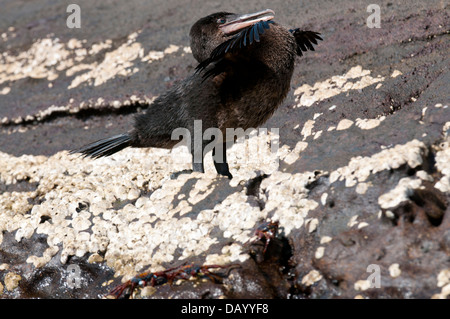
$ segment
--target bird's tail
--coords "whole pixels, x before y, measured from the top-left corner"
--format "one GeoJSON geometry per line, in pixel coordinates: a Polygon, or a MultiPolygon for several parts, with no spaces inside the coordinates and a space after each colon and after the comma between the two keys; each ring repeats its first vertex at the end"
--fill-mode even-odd
{"type": "Polygon", "coordinates": [[[86,157],[98,158],[102,157],[109,156],[131,145],[131,138],[129,134],[121,134],[97,141],[86,145],[78,149],[70,151],[70,154],[79,153],[83,154],[86,157]]]}

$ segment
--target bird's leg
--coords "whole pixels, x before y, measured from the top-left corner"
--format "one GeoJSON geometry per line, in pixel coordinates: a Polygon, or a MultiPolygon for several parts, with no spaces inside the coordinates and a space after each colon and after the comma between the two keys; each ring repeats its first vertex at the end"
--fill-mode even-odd
{"type": "Polygon", "coordinates": [[[204,147],[204,143],[202,140],[202,143],[198,143],[198,145],[192,141],[191,146],[192,161],[193,167],[193,171],[195,172],[199,172],[204,173],[204,156],[203,151],[204,147]]]}
{"type": "MultiPolygon", "coordinates": [[[[215,168],[218,174],[225,176],[231,179],[232,175],[229,170],[229,166],[227,162],[226,153],[227,144],[225,141],[214,146],[212,150],[212,154],[215,168]]],[[[191,149],[193,169],[194,172],[199,172],[204,173],[204,158],[205,148],[209,146],[207,141],[203,140],[202,143],[194,143],[194,141],[191,142],[191,149]]]]}
{"type": "Polygon", "coordinates": [[[204,144],[199,146],[192,140],[190,143],[190,147],[191,146],[190,150],[192,157],[192,169],[189,169],[183,170],[179,172],[172,173],[170,177],[172,179],[176,179],[182,174],[190,174],[193,172],[199,172],[204,173],[204,158],[203,154],[204,144]]]}
{"type": "Polygon", "coordinates": [[[203,159],[201,163],[197,163],[193,162],[193,171],[195,172],[199,172],[204,173],[204,168],[203,159]]]}
{"type": "Polygon", "coordinates": [[[215,168],[216,168],[217,173],[221,175],[226,176],[230,179],[232,179],[232,175],[229,170],[229,166],[227,162],[226,153],[226,142],[223,143],[215,146],[212,152],[213,159],[215,168]]]}

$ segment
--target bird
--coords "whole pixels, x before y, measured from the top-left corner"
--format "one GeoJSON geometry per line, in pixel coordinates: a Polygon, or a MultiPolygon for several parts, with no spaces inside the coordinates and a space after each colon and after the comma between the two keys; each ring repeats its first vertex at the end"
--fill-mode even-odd
{"type": "Polygon", "coordinates": [[[296,58],[309,50],[314,52],[314,47],[322,38],[319,32],[302,30],[298,28],[288,29],[274,21],[275,13],[271,8],[249,14],[238,14],[226,12],[216,12],[200,19],[192,25],[189,35],[192,54],[198,64],[193,72],[186,78],[155,99],[144,112],[135,116],[133,127],[127,132],[100,140],[70,151],[71,154],[80,153],[85,157],[98,158],[111,155],[128,147],[145,148],[149,147],[171,149],[179,144],[179,136],[174,136],[177,129],[182,129],[188,134],[186,143],[192,155],[192,171],[204,173],[204,157],[208,147],[212,149],[213,160],[216,171],[220,175],[232,178],[226,158],[226,151],[238,136],[227,136],[227,129],[240,129],[258,128],[268,120],[282,103],[289,91],[296,58]],[[205,138],[205,134],[208,129],[215,129],[214,140],[205,138]]]}

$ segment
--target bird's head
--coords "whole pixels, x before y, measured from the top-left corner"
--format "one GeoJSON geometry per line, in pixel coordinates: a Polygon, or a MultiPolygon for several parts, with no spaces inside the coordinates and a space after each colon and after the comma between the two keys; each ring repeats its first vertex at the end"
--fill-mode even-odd
{"type": "Polygon", "coordinates": [[[224,12],[215,13],[200,19],[193,25],[190,31],[191,49],[194,57],[198,62],[202,62],[208,58],[213,50],[219,45],[227,40],[241,30],[262,21],[268,21],[273,19],[275,14],[273,10],[268,9],[254,13],[241,15],[232,13],[224,12]]]}

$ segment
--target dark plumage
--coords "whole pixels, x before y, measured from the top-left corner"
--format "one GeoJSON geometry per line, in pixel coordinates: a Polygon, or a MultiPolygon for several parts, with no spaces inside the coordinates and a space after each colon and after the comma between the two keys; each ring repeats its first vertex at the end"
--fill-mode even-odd
{"type": "MultiPolygon", "coordinates": [[[[271,10],[265,10],[254,14],[240,15],[223,12],[212,14],[197,21],[192,27],[190,33],[192,54],[199,63],[194,73],[159,97],[149,106],[145,113],[136,116],[134,128],[130,132],[114,136],[85,146],[73,151],[96,158],[110,155],[127,147],[146,147],[173,148],[180,140],[172,140],[172,132],[177,128],[186,128],[194,138],[194,120],[202,120],[202,133],[209,128],[218,128],[225,138],[227,128],[257,128],[269,118],[283,101],[289,90],[296,56],[307,50],[314,50],[313,45],[322,40],[318,33],[296,29],[289,30],[272,21],[275,13],[271,10]]],[[[226,159],[226,141],[216,143],[213,153],[215,167],[219,174],[231,177],[226,159]]],[[[194,160],[193,170],[203,172],[203,149],[212,141],[203,141],[198,146],[192,139],[190,145],[194,160]]]]}

